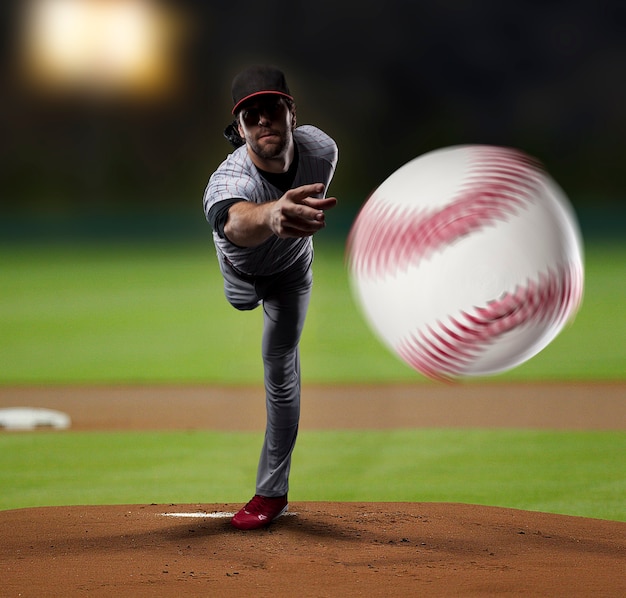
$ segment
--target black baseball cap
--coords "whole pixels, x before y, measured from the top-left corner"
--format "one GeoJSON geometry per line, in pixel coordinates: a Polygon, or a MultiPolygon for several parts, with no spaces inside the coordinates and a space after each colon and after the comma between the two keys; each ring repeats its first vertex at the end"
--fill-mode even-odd
{"type": "Polygon", "coordinates": [[[292,97],[286,82],[283,72],[276,68],[271,66],[252,66],[237,75],[234,79],[232,85],[232,95],[234,106],[231,114],[235,114],[243,102],[257,95],[276,94],[287,98],[293,101],[292,97]]]}

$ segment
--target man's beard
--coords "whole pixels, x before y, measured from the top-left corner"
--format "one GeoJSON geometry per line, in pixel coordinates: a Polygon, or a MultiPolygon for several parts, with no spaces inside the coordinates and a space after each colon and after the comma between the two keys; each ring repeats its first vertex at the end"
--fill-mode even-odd
{"type": "Polygon", "coordinates": [[[269,160],[278,158],[282,156],[286,150],[288,142],[287,136],[278,134],[280,141],[276,143],[262,144],[258,141],[254,139],[247,139],[247,141],[254,153],[263,159],[269,160]]]}

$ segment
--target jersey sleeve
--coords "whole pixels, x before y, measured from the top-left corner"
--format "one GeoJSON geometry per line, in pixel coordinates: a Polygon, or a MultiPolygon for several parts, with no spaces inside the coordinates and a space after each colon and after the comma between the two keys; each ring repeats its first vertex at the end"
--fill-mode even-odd
{"type": "Polygon", "coordinates": [[[338,149],[335,141],[323,131],[311,125],[303,125],[293,133],[300,147],[301,159],[296,184],[300,185],[312,182],[323,182],[327,189],[334,175],[338,160],[338,149]]]}
{"type": "Polygon", "coordinates": [[[255,201],[255,181],[246,165],[246,155],[245,148],[241,148],[230,155],[226,159],[211,176],[204,192],[203,205],[206,218],[210,222],[210,213],[212,218],[216,213],[213,207],[226,200],[242,200],[255,201]]]}

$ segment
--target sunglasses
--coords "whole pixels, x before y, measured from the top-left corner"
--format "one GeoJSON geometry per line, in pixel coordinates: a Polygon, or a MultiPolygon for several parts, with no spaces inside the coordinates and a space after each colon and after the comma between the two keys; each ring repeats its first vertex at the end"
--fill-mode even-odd
{"type": "Polygon", "coordinates": [[[241,110],[241,116],[245,125],[250,127],[258,125],[262,115],[266,116],[268,120],[273,121],[281,117],[285,108],[285,104],[282,98],[273,98],[261,101],[241,110]]]}

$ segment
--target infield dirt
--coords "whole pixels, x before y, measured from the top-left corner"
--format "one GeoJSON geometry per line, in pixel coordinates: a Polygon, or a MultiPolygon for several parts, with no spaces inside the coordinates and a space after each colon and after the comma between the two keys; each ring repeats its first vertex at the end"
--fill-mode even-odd
{"type": "MultiPolygon", "coordinates": [[[[0,512],[0,596],[127,596],[140,597],[201,596],[307,597],[362,596],[626,596],[626,523],[473,505],[441,503],[294,503],[290,504],[290,513],[262,531],[241,532],[231,527],[227,517],[209,517],[210,512],[231,512],[242,506],[227,504],[76,506],[21,509],[0,512]],[[163,513],[193,513],[193,518],[166,517],[163,513]]],[[[454,386],[422,384],[413,386],[307,388],[303,395],[302,428],[513,427],[565,429],[624,429],[626,384],[556,384],[506,384],[454,386]]],[[[39,387],[35,388],[0,388],[0,407],[23,406],[58,409],[72,416],[72,429],[261,429],[265,410],[257,389],[192,387],[39,387]]]]}

